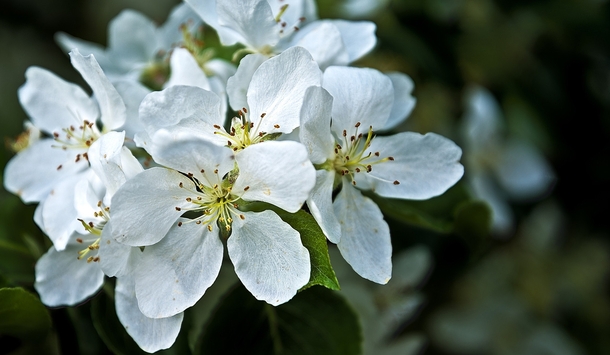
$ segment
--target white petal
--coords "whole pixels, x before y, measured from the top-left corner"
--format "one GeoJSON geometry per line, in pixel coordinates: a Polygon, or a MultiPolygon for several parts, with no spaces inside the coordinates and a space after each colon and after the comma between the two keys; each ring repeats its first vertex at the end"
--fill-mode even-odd
{"type": "Polygon", "coordinates": [[[333,243],[338,243],[341,237],[341,227],[335,215],[332,203],[332,199],[333,185],[335,177],[335,171],[320,170],[316,170],[316,184],[307,201],[307,205],[312,215],[316,220],[326,237],[333,243]]]}
{"type": "Polygon", "coordinates": [[[259,127],[259,131],[289,133],[299,125],[299,116],[305,92],[308,87],[321,85],[321,72],[318,66],[311,56],[304,48],[294,47],[285,51],[281,54],[268,60],[261,64],[254,74],[248,90],[247,98],[251,121],[259,127]],[[278,124],[281,128],[274,128],[278,124]],[[264,118],[260,117],[265,112],[264,118]]]}
{"type": "Polygon", "coordinates": [[[142,246],[155,244],[163,238],[171,227],[184,212],[178,209],[192,205],[185,200],[193,194],[188,192],[195,189],[193,182],[185,176],[175,171],[163,168],[149,168],[126,182],[117,192],[112,199],[113,237],[122,243],[132,246],[142,246]],[[184,187],[179,187],[180,182],[184,187]]]}
{"type": "Polygon", "coordinates": [[[235,156],[239,169],[239,175],[234,185],[235,193],[243,191],[242,198],[247,201],[261,201],[273,204],[291,213],[298,211],[307,198],[315,183],[315,170],[307,155],[305,147],[301,143],[290,141],[269,141],[249,146],[235,156]]]}
{"type": "Polygon", "coordinates": [[[465,111],[463,119],[464,123],[464,139],[469,145],[473,145],[475,149],[478,147],[484,147],[488,145],[496,145],[499,139],[499,135],[503,128],[502,125],[503,116],[499,104],[490,92],[485,88],[478,86],[471,86],[466,91],[464,97],[465,111]]]}
{"type": "Polygon", "coordinates": [[[123,146],[125,136],[125,132],[108,132],[91,145],[89,149],[89,160],[91,167],[102,181],[107,190],[107,194],[111,197],[116,191],[125,181],[143,171],[143,169],[137,160],[132,154],[130,150],[123,146]]]}
{"type": "Polygon", "coordinates": [[[75,206],[75,187],[79,181],[87,179],[87,172],[85,172],[66,179],[56,185],[46,199],[42,212],[43,223],[45,228],[44,232],[52,240],[55,247],[58,251],[63,250],[66,246],[70,237],[76,231],[84,229],[78,219],[78,212],[75,206]]]}
{"type": "Polygon", "coordinates": [[[147,352],[152,353],[162,349],[166,349],[172,346],[178,336],[183,318],[183,312],[172,317],[157,319],[149,318],[142,314],[138,308],[137,302],[135,297],[134,282],[129,276],[117,279],[115,290],[115,305],[118,318],[125,328],[127,332],[142,349],[147,352]]]}
{"type": "Polygon", "coordinates": [[[344,178],[343,186],[336,198],[333,207],[341,228],[341,239],[337,245],[344,258],[360,276],[377,283],[384,284],[390,280],[392,271],[392,264],[391,260],[392,250],[389,228],[378,206],[369,198],[364,196],[344,178]]]}
{"type": "Polygon", "coordinates": [[[349,55],[344,45],[341,34],[338,28],[329,21],[317,21],[305,27],[296,33],[291,40],[290,46],[299,46],[307,49],[322,70],[332,65],[347,65],[349,62],[349,55]]]}
{"type": "Polygon", "coordinates": [[[185,3],[180,3],[172,9],[165,23],[161,26],[157,28],[156,35],[160,49],[168,50],[177,44],[183,41],[183,34],[181,30],[181,25],[187,25],[189,29],[195,29],[199,27],[202,22],[198,15],[194,12],[192,8],[185,3]]]}
{"type": "Polygon", "coordinates": [[[555,176],[549,164],[543,156],[532,146],[526,143],[517,141],[509,141],[503,149],[499,160],[495,168],[496,175],[503,188],[508,192],[510,197],[517,199],[531,199],[538,198],[545,193],[549,191],[555,180],[555,176]]]}
{"type": "Polygon", "coordinates": [[[165,83],[165,87],[180,85],[194,86],[199,87],[205,90],[210,90],[210,84],[206,75],[190,52],[184,48],[174,48],[170,60],[171,75],[168,81],[165,83]]]}
{"type": "MultiPolygon", "coordinates": [[[[224,117],[221,117],[220,108],[220,100],[216,94],[197,87],[187,86],[174,86],[157,92],[153,92],[147,95],[142,101],[139,111],[140,118],[145,126],[148,133],[152,136],[157,129],[174,126],[184,120],[191,119],[208,123],[209,125],[220,124],[224,123],[224,117]]],[[[199,129],[202,130],[208,126],[203,126],[199,129]]]]}
{"type": "Polygon", "coordinates": [[[268,210],[260,213],[243,212],[246,219],[234,218],[232,234],[227,241],[227,246],[230,258],[234,265],[236,273],[244,285],[257,299],[265,301],[273,305],[278,305],[288,301],[295,295],[297,291],[309,281],[310,275],[310,260],[308,251],[302,244],[299,233],[282,220],[273,212],[268,210]]]}
{"type": "Polygon", "coordinates": [[[105,130],[114,130],[119,128],[125,123],[126,117],[126,107],[121,97],[105,75],[93,55],[83,56],[75,48],[70,54],[72,64],[79,72],[91,88],[96,99],[100,107],[101,115],[101,119],[105,130]]]}
{"type": "Polygon", "coordinates": [[[212,284],[218,275],[223,260],[223,245],[219,237],[217,227],[210,232],[205,224],[187,223],[187,219],[181,219],[183,223],[179,228],[176,224],[170,229],[166,237],[156,244],[145,248],[143,252],[135,275],[136,281],[136,295],[140,309],[146,316],[154,318],[165,318],[182,312],[195,304],[212,284]]]}
{"type": "Polygon", "coordinates": [[[38,202],[46,198],[55,185],[64,179],[79,172],[87,167],[85,159],[83,159],[78,163],[73,162],[77,153],[73,151],[54,148],[55,142],[51,139],[42,139],[26,149],[20,152],[7,163],[4,173],[4,185],[7,190],[21,197],[24,202],[38,202]]]}
{"type": "Polygon", "coordinates": [[[372,170],[368,175],[371,189],[380,196],[395,198],[422,200],[437,196],[443,193],[463,176],[463,167],[459,162],[461,155],[461,149],[450,140],[434,133],[422,134],[411,132],[403,132],[390,136],[374,138],[369,149],[370,152],[380,152],[379,160],[388,157],[393,157],[394,161],[387,161],[372,165],[372,170]]]}
{"type": "Polygon", "coordinates": [[[268,59],[265,55],[254,53],[245,56],[241,60],[234,75],[227,79],[227,93],[231,107],[236,111],[248,106],[247,99],[247,91],[254,73],[263,62],[268,59]]]}
{"type": "Polygon", "coordinates": [[[115,61],[119,62],[124,70],[128,71],[139,67],[146,63],[153,58],[157,49],[156,32],[156,26],[152,21],[142,14],[133,10],[128,9],[122,11],[119,15],[112,19],[109,25],[108,42],[109,46],[108,55],[115,55],[115,61]]]}
{"type": "Polygon", "coordinates": [[[299,137],[301,142],[307,149],[311,161],[315,164],[320,164],[334,157],[334,148],[335,140],[330,131],[332,104],[333,99],[327,91],[320,87],[314,86],[307,89],[305,94],[303,106],[301,110],[301,115],[299,137]]]}
{"type": "Polygon", "coordinates": [[[376,25],[373,22],[365,21],[330,20],[340,31],[346,50],[349,55],[349,64],[361,58],[368,53],[375,47],[377,40],[375,33],[376,29],[376,25]]]}
{"type": "Polygon", "coordinates": [[[201,182],[210,186],[214,185],[217,180],[217,175],[221,177],[226,173],[234,168],[233,151],[225,147],[220,146],[204,139],[196,139],[193,134],[181,130],[177,131],[163,129],[158,131],[152,139],[153,144],[147,149],[157,163],[175,169],[184,173],[191,173],[201,182]],[[206,183],[206,181],[214,181],[211,183],[206,183]],[[214,173],[215,169],[219,172],[214,173]]]}
{"type": "Polygon", "coordinates": [[[133,139],[136,133],[144,130],[144,126],[139,116],[139,106],[146,95],[152,91],[138,82],[134,82],[127,80],[121,80],[114,82],[115,87],[121,96],[126,106],[126,115],[127,117],[122,129],[124,129],[127,137],[133,139]]]}
{"type": "Polygon", "coordinates": [[[84,120],[95,122],[99,114],[98,106],[79,86],[65,81],[49,71],[35,67],[30,67],[26,72],[26,83],[18,89],[19,101],[35,126],[49,134],[60,133],[62,129],[67,128],[71,125],[80,126],[84,120]]]}
{"type": "Polygon", "coordinates": [[[412,95],[414,84],[410,77],[402,73],[395,72],[385,74],[391,79],[394,90],[394,102],[390,116],[384,128],[382,129],[387,130],[394,128],[406,119],[411,113],[416,104],[416,100],[412,95]]]}
{"type": "Polygon", "coordinates": [[[376,70],[368,68],[340,67],[334,66],[326,69],[324,73],[323,86],[333,97],[333,129],[340,138],[343,130],[347,130],[348,136],[354,135],[355,125],[360,121],[361,127],[359,133],[366,132],[372,125],[373,131],[384,127],[392,109],[394,93],[391,80],[385,75],[376,70]]]}
{"type": "Polygon", "coordinates": [[[77,49],[85,55],[93,54],[100,65],[104,70],[106,72],[113,69],[113,65],[111,59],[107,57],[105,48],[99,44],[83,40],[62,32],[58,32],[54,36],[55,40],[64,51],[68,53],[74,49],[77,49]]]}
{"type": "Polygon", "coordinates": [[[34,286],[40,295],[43,303],[48,306],[53,307],[65,305],[75,305],[83,301],[94,294],[101,288],[104,279],[104,275],[96,262],[88,262],[84,259],[78,260],[78,252],[86,247],[86,245],[70,245],[64,250],[60,252],[51,247],[46,254],[41,257],[36,264],[36,279],[34,286]]]}
{"type": "Polygon", "coordinates": [[[266,0],[234,0],[232,1],[218,1],[216,10],[218,15],[218,21],[219,25],[232,30],[241,37],[240,42],[248,47],[260,50],[268,46],[273,46],[279,41],[279,31],[269,4],[266,0]]]}
{"type": "Polygon", "coordinates": [[[218,34],[221,43],[226,46],[230,46],[242,40],[240,35],[231,29],[220,25],[218,22],[218,15],[216,9],[216,0],[186,0],[184,1],[203,19],[206,24],[215,29],[218,34]]]}
{"type": "Polygon", "coordinates": [[[141,249],[137,247],[134,247],[119,243],[112,236],[112,226],[113,218],[103,227],[98,253],[99,259],[99,265],[104,274],[111,277],[121,277],[131,273],[135,266],[139,264],[141,249]]]}

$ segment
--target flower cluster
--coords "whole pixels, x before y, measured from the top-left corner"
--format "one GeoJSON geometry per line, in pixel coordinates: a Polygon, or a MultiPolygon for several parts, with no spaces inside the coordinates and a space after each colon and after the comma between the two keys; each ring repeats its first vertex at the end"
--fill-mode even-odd
{"type": "Polygon", "coordinates": [[[28,68],[25,84],[19,90],[20,101],[31,120],[25,141],[5,169],[5,187],[28,203],[39,203],[33,219],[54,244],[36,265],[36,289],[47,306],[74,305],[93,295],[102,285],[106,276],[116,278],[115,301],[118,318],[141,348],[149,352],[170,347],[178,335],[185,310],[196,303],[217,278],[226,252],[240,281],[256,298],[275,306],[287,302],[309,282],[312,270],[309,251],[302,243],[300,233],[278,216],[278,209],[292,214],[304,208],[314,217],[326,237],[360,276],[382,285],[389,281],[392,273],[390,230],[379,208],[367,194],[390,198],[423,200],[440,195],[459,180],[463,173],[460,147],[440,135],[408,132],[386,135],[409,115],[415,103],[412,80],[404,74],[348,66],[375,48],[374,23],[317,19],[314,1],[230,0],[187,0],[173,11],[165,25],[158,27],[135,11],[124,11],[110,24],[108,49],[59,33],[56,38],[94,95],[42,68],[28,68]],[[241,44],[231,63],[220,58],[199,39],[201,24],[216,31],[223,46],[241,44]]]}

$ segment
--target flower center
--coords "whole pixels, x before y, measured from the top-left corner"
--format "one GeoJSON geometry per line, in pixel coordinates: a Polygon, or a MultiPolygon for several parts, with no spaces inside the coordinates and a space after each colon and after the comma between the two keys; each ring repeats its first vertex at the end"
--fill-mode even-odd
{"type": "MultiPolygon", "coordinates": [[[[360,122],[357,122],[354,128],[353,134],[349,135],[347,130],[343,130],[341,139],[336,143],[334,151],[335,155],[334,160],[325,163],[324,167],[333,169],[341,176],[346,176],[350,178],[353,185],[356,185],[355,174],[362,173],[370,173],[373,169],[373,165],[394,160],[391,156],[380,158],[381,154],[379,151],[373,152],[369,150],[371,143],[374,138],[372,126],[368,128],[368,133],[365,135],[359,132],[360,122]]],[[[398,180],[393,183],[397,184],[398,180]]]]}
{"type": "MultiPolygon", "coordinates": [[[[91,236],[95,236],[94,238],[86,241],[81,238],[76,239],[78,243],[90,243],[84,250],[79,251],[77,259],[80,260],[87,256],[91,251],[98,250],[102,232],[103,229],[110,217],[109,215],[110,209],[109,207],[103,205],[102,201],[99,201],[97,205],[101,209],[94,212],[95,222],[91,221],[87,223],[82,219],[78,219],[89,234],[91,236]]],[[[97,262],[101,259],[96,255],[87,257],[87,263],[93,262],[97,262]]]]}
{"type": "MultiPolygon", "coordinates": [[[[188,223],[193,222],[199,225],[206,226],[209,231],[214,230],[214,223],[225,232],[230,233],[234,215],[242,219],[246,218],[238,209],[238,201],[242,198],[238,194],[234,194],[232,190],[233,183],[236,177],[234,173],[230,172],[227,176],[221,179],[218,175],[218,170],[214,170],[218,181],[212,184],[208,181],[208,186],[200,182],[190,174],[187,174],[195,184],[196,189],[189,189],[191,195],[185,199],[192,205],[188,207],[175,207],[177,211],[193,212],[200,213],[200,215],[184,223],[188,223]]],[[[179,188],[188,189],[183,183],[179,183],[179,188]]],[[[183,222],[178,222],[178,226],[182,226],[183,222]]]]}
{"type": "MultiPolygon", "coordinates": [[[[101,134],[98,128],[95,124],[95,122],[89,122],[88,120],[84,120],[82,124],[77,128],[73,126],[62,129],[62,133],[54,132],[53,134],[54,140],[60,145],[54,145],[53,147],[65,150],[70,149],[81,151],[75,155],[75,162],[77,163],[81,161],[81,159],[88,160],[88,156],[87,151],[92,144],[101,136],[101,134]]],[[[63,165],[58,165],[57,170],[61,169],[63,165]]]]}
{"type": "MultiPolygon", "coordinates": [[[[274,139],[278,137],[281,133],[271,133],[260,131],[260,124],[265,117],[267,113],[262,113],[259,121],[256,127],[249,117],[248,111],[245,107],[238,111],[238,116],[232,119],[231,127],[229,132],[225,131],[220,125],[214,125],[216,131],[213,133],[227,138],[227,146],[236,152],[244,149],[250,145],[274,139]]],[[[273,126],[277,129],[281,127],[277,124],[273,126]]]]}

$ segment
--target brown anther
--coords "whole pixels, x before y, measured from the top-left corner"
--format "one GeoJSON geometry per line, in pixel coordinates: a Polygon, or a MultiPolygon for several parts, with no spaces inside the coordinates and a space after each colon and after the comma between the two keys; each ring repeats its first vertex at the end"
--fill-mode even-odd
{"type": "Polygon", "coordinates": [[[214,172],[216,175],[218,173],[218,169],[215,169],[214,172]]]}
{"type": "Polygon", "coordinates": [[[250,187],[248,186],[247,185],[244,189],[244,191],[248,191],[250,187]]]}
{"type": "Polygon", "coordinates": [[[220,126],[215,124],[215,125],[212,126],[216,129],[221,129],[221,127],[220,126]]]}
{"type": "Polygon", "coordinates": [[[191,202],[193,200],[189,197],[187,197],[186,200],[187,202],[191,202]]]}
{"type": "Polygon", "coordinates": [[[395,185],[399,185],[401,183],[397,180],[396,180],[392,183],[395,185]]]}
{"type": "Polygon", "coordinates": [[[274,128],[279,129],[280,127],[280,125],[276,124],[274,124],[274,128]]]}
{"type": "Polygon", "coordinates": [[[81,154],[77,154],[76,157],[75,162],[79,162],[81,158],[81,154]]]}
{"type": "Polygon", "coordinates": [[[59,136],[59,134],[55,132],[53,134],[54,138],[58,138],[59,136]]]}
{"type": "Polygon", "coordinates": [[[355,171],[358,173],[361,171],[360,168],[355,168],[355,171]]]}
{"type": "Polygon", "coordinates": [[[197,200],[202,200],[202,198],[203,197],[199,196],[198,195],[197,200]]]}
{"type": "Polygon", "coordinates": [[[182,222],[178,222],[177,226],[178,224],[178,227],[181,227],[183,223],[182,222]]]}
{"type": "Polygon", "coordinates": [[[62,167],[61,163],[57,168],[57,170],[60,170],[62,167]]]}
{"type": "Polygon", "coordinates": [[[394,158],[390,156],[389,158],[388,156],[388,160],[393,161],[394,161],[394,158]]]}
{"type": "Polygon", "coordinates": [[[239,215],[240,219],[245,220],[245,216],[242,214],[239,215]]]}
{"type": "Polygon", "coordinates": [[[70,130],[72,131],[76,131],[75,130],[74,126],[70,126],[70,130]]]}
{"type": "Polygon", "coordinates": [[[205,172],[204,169],[201,169],[200,172],[201,173],[203,174],[205,172]]]}
{"type": "Polygon", "coordinates": [[[346,155],[345,158],[346,161],[349,161],[350,160],[349,156],[346,155]]]}
{"type": "Polygon", "coordinates": [[[212,231],[212,227],[209,223],[207,226],[207,229],[211,232],[212,231]]]}
{"type": "Polygon", "coordinates": [[[380,156],[380,152],[375,152],[374,155],[378,157],[380,156]]]}
{"type": "Polygon", "coordinates": [[[227,143],[228,146],[231,146],[232,144],[230,140],[228,140],[227,143]]]}
{"type": "Polygon", "coordinates": [[[254,127],[254,123],[252,121],[249,126],[249,128],[253,128],[254,127]]]}
{"type": "Polygon", "coordinates": [[[90,140],[88,140],[84,143],[88,146],[90,146],[92,143],[92,141],[90,140]]]}
{"type": "Polygon", "coordinates": [[[88,153],[86,152],[82,154],[82,157],[87,160],[88,160],[88,153]]]}
{"type": "Polygon", "coordinates": [[[287,23],[286,22],[282,22],[281,25],[282,27],[286,27],[287,23]]]}
{"type": "Polygon", "coordinates": [[[97,203],[97,207],[101,207],[102,203],[102,201],[98,201],[97,203]]]}
{"type": "Polygon", "coordinates": [[[247,108],[243,107],[242,109],[245,113],[249,113],[248,112],[247,108]]]}
{"type": "Polygon", "coordinates": [[[181,181],[179,184],[180,189],[181,188],[183,187],[183,183],[181,181]]]}
{"type": "Polygon", "coordinates": [[[89,222],[88,224],[92,229],[94,226],[93,222],[89,222]]]}
{"type": "Polygon", "coordinates": [[[179,207],[175,207],[176,211],[181,211],[181,208],[179,207]]]}
{"type": "Polygon", "coordinates": [[[101,257],[97,256],[93,258],[93,262],[99,262],[100,258],[101,257]]]}
{"type": "Polygon", "coordinates": [[[372,166],[371,165],[367,165],[366,170],[367,168],[367,172],[371,172],[372,170],[372,166]]]}
{"type": "Polygon", "coordinates": [[[82,245],[83,241],[81,238],[80,238],[76,238],[77,243],[81,243],[82,245]]]}
{"type": "Polygon", "coordinates": [[[355,141],[356,137],[355,136],[351,136],[350,139],[350,141],[353,141],[351,142],[355,141]]]}
{"type": "Polygon", "coordinates": [[[347,134],[346,130],[343,130],[343,136],[346,137],[347,135],[347,134]]]}
{"type": "Polygon", "coordinates": [[[357,122],[355,125],[356,129],[357,128],[362,124],[359,122],[357,122]]]}
{"type": "Polygon", "coordinates": [[[356,185],[356,181],[354,180],[352,180],[352,184],[355,186],[356,185]]]}
{"type": "Polygon", "coordinates": [[[299,27],[295,26],[293,27],[294,31],[299,31],[299,27]]]}
{"type": "Polygon", "coordinates": [[[93,257],[91,256],[87,258],[87,263],[89,263],[93,261],[93,257]]]}
{"type": "Polygon", "coordinates": [[[188,174],[187,172],[187,176],[190,178],[194,177],[193,176],[193,174],[189,172],[188,174]]]}
{"type": "Polygon", "coordinates": [[[264,118],[266,115],[266,113],[262,113],[260,116],[260,118],[264,118]]]}

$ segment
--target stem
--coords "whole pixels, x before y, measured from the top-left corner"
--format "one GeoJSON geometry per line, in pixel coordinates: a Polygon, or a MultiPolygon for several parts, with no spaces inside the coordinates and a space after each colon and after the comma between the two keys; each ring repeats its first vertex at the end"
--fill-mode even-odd
{"type": "Polygon", "coordinates": [[[269,305],[270,304],[265,304],[265,311],[269,319],[269,323],[270,331],[273,342],[274,354],[280,354],[283,352],[283,348],[281,340],[278,329],[278,321],[276,312],[273,306],[269,305]]]}

